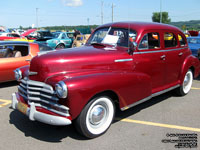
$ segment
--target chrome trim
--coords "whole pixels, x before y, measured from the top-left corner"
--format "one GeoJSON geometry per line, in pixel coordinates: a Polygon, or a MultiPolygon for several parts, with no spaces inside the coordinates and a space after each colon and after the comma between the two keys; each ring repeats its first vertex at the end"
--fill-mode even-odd
{"type": "MultiPolygon", "coordinates": [[[[29,118],[30,120],[34,121],[36,120],[47,124],[54,125],[68,125],[72,123],[72,121],[70,119],[58,116],[51,115],[40,112],[36,110],[36,106],[38,106],[34,103],[32,101],[29,105],[31,106],[27,108],[26,114],[29,118]]],[[[13,93],[12,96],[12,107],[13,109],[17,109],[18,103],[18,101],[15,93],[13,93]]],[[[71,116],[69,114],[69,112],[67,116],[71,116]]]]}
{"type": "Polygon", "coordinates": [[[165,52],[176,51],[188,48],[189,47],[186,47],[182,48],[173,49],[163,50],[159,50],[151,51],[143,50],[139,50],[139,52],[134,52],[134,54],[141,54],[154,53],[165,52]]]}
{"type": "Polygon", "coordinates": [[[177,88],[181,85],[179,84],[177,85],[172,87],[159,92],[152,94],[152,97],[154,97],[162,94],[177,88]]]}
{"type": "Polygon", "coordinates": [[[30,71],[28,72],[30,77],[32,75],[37,75],[38,73],[39,72],[35,72],[30,71]]]}
{"type": "Polygon", "coordinates": [[[63,116],[67,116],[70,114],[68,113],[69,109],[67,107],[58,103],[59,100],[55,92],[51,86],[47,84],[42,82],[25,79],[22,79],[20,84],[18,87],[19,95],[23,97],[25,101],[29,104],[33,102],[35,105],[56,113],[61,115],[63,116]]]}
{"type": "Polygon", "coordinates": [[[179,84],[177,85],[172,87],[159,92],[153,94],[149,96],[134,103],[129,105],[122,108],[120,109],[123,111],[135,106],[149,100],[152,98],[167,92],[172,90],[175,89],[180,86],[179,84]]]}
{"type": "Polygon", "coordinates": [[[47,77],[44,82],[47,82],[48,79],[55,76],[62,74],[66,74],[68,72],[65,71],[63,72],[61,72],[57,74],[52,75],[47,77]]]}
{"type": "Polygon", "coordinates": [[[118,59],[113,62],[122,62],[133,61],[133,59],[131,58],[129,59],[118,59]]]}

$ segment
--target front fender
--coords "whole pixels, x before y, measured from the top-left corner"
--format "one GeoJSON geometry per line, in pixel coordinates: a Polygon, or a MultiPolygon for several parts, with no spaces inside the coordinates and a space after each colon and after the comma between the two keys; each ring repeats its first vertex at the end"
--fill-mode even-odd
{"type": "Polygon", "coordinates": [[[77,117],[80,113],[84,107],[89,101],[94,96],[99,93],[106,91],[112,91],[116,93],[118,95],[119,99],[120,108],[124,107],[133,103],[150,95],[151,95],[151,86],[150,77],[144,74],[135,72],[129,72],[123,71],[125,72],[103,72],[88,74],[77,76],[71,77],[67,77],[63,80],[66,84],[68,88],[68,95],[67,99],[62,101],[64,105],[67,105],[70,109],[70,113],[73,119],[77,117]]]}

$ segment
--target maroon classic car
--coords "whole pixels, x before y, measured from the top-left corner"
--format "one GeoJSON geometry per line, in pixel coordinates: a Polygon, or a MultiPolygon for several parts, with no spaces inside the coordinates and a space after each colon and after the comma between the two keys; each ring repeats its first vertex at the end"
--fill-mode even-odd
{"type": "Polygon", "coordinates": [[[19,82],[18,92],[12,94],[12,108],[17,109],[29,117],[30,120],[35,120],[52,125],[69,125],[73,122],[80,133],[89,138],[94,138],[104,133],[110,126],[115,115],[115,108],[119,107],[122,111],[148,100],[156,96],[171,90],[175,90],[178,95],[182,96],[187,94],[191,89],[193,78],[198,76],[200,67],[198,59],[191,55],[185,36],[178,28],[168,25],[153,23],[125,22],[119,22],[99,26],[93,33],[84,47],[74,48],[52,52],[34,57],[31,61],[30,66],[20,68],[15,71],[16,78],[19,82]]]}

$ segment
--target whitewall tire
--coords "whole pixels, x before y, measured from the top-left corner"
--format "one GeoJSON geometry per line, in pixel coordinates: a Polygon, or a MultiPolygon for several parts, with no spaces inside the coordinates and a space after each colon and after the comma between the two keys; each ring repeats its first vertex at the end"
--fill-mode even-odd
{"type": "Polygon", "coordinates": [[[190,90],[192,86],[193,76],[193,74],[191,70],[189,69],[185,75],[184,78],[182,85],[177,89],[177,94],[181,96],[183,96],[189,93],[190,90]]]}
{"type": "Polygon", "coordinates": [[[88,104],[87,104],[79,116],[76,121],[76,127],[78,130],[80,132],[85,136],[89,138],[94,138],[105,133],[110,126],[113,120],[115,112],[115,109],[113,101],[108,97],[104,96],[103,96],[92,99],[88,104]]]}

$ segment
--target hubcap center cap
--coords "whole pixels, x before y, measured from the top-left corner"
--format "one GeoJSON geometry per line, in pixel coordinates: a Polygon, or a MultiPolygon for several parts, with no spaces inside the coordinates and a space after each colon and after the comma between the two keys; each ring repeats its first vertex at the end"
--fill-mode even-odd
{"type": "Polygon", "coordinates": [[[97,125],[101,123],[102,121],[103,120],[104,120],[106,114],[106,110],[103,106],[99,105],[96,106],[92,109],[90,117],[90,121],[93,125],[97,125]]]}

